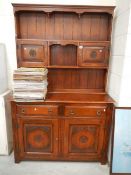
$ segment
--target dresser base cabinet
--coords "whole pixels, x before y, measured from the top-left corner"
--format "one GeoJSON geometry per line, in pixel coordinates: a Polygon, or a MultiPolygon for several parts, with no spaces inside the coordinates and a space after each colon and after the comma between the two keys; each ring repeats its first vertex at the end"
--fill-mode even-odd
{"type": "Polygon", "coordinates": [[[55,103],[47,104],[43,102],[20,102],[12,101],[13,130],[14,136],[14,142],[15,162],[17,163],[22,160],[53,160],[88,161],[98,161],[104,164],[107,162],[107,154],[109,135],[112,116],[113,104],[83,104],[60,104],[55,103]],[[50,112],[51,110],[55,112],[50,112]]]}

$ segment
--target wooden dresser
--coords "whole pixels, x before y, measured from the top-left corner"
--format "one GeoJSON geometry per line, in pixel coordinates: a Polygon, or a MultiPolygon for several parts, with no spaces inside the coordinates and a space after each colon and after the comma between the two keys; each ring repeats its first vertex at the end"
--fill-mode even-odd
{"type": "Polygon", "coordinates": [[[26,101],[11,100],[14,141],[14,146],[15,162],[17,163],[23,160],[59,160],[82,161],[98,161],[104,164],[107,162],[107,156],[109,137],[112,118],[113,106],[113,101],[105,91],[106,87],[111,39],[112,18],[113,16],[114,7],[106,6],[87,6],[43,5],[21,4],[13,4],[16,26],[17,63],[18,67],[47,67],[49,71],[48,76],[48,92],[46,100],[26,101]]]}

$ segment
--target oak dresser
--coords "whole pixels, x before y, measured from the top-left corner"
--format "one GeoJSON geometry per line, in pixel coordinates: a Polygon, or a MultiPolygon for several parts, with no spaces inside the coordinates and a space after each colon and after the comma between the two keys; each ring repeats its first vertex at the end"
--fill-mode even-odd
{"type": "Polygon", "coordinates": [[[80,161],[98,161],[104,164],[107,162],[107,155],[114,100],[106,93],[106,89],[111,40],[111,32],[114,7],[110,6],[89,6],[57,5],[13,4],[15,20],[16,32],[17,63],[18,67],[47,67],[49,72],[48,75],[48,93],[45,101],[43,100],[26,101],[14,100],[11,101],[12,111],[14,146],[15,162],[17,163],[23,160],[57,160],[80,161]]]}

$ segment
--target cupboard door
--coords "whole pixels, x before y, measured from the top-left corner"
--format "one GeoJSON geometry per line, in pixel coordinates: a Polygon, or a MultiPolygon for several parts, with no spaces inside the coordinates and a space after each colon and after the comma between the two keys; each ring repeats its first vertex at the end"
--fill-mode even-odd
{"type": "Polygon", "coordinates": [[[78,62],[79,66],[92,66],[97,67],[104,66],[108,66],[109,49],[109,48],[108,44],[102,43],[103,44],[99,43],[100,44],[96,43],[92,44],[88,43],[80,43],[79,48],[79,57],[78,62]]]}
{"type": "Polygon", "coordinates": [[[18,124],[19,128],[18,129],[19,147],[20,151],[19,149],[20,158],[23,159],[32,159],[30,158],[37,159],[53,159],[51,158],[55,159],[58,153],[58,123],[57,119],[31,119],[19,118],[18,120],[18,124]]]}
{"type": "Polygon", "coordinates": [[[101,157],[101,153],[103,144],[104,132],[104,121],[100,120],[90,119],[84,119],[86,118],[80,119],[73,118],[71,119],[65,119],[65,125],[64,148],[64,156],[70,159],[87,160],[94,160],[96,161],[100,159],[101,157]]]}
{"type": "Polygon", "coordinates": [[[46,66],[48,65],[47,56],[47,42],[39,41],[33,41],[19,40],[21,41],[17,41],[17,50],[18,62],[18,66],[20,67],[24,66],[22,67],[41,67],[46,66]]]}

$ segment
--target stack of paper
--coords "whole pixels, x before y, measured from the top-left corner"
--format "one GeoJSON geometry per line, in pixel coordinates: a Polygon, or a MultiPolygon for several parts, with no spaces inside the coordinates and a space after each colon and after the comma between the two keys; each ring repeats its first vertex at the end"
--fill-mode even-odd
{"type": "Polygon", "coordinates": [[[19,99],[45,99],[47,92],[47,84],[48,86],[47,78],[48,70],[45,68],[18,68],[18,69],[14,71],[13,78],[13,94],[14,98],[19,99]]]}

